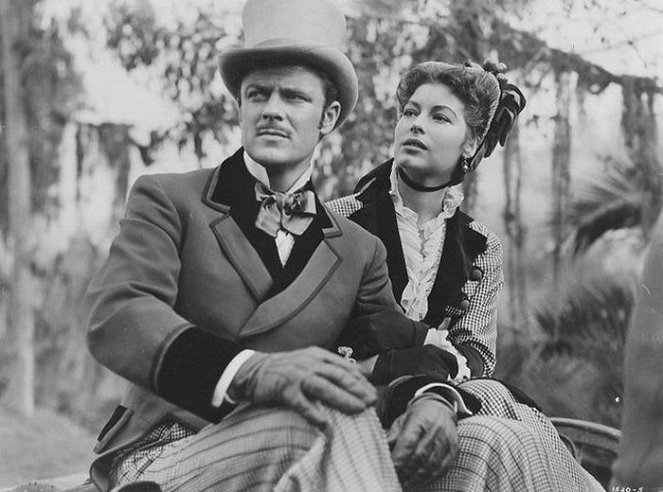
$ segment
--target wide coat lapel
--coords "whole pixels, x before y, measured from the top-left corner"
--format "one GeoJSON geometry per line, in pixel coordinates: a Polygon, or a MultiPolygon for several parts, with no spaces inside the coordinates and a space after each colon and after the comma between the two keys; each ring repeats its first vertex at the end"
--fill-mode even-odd
{"type": "Polygon", "coordinates": [[[225,161],[213,174],[203,199],[205,204],[223,213],[210,223],[210,227],[227,258],[254,296],[257,307],[238,332],[240,338],[251,337],[281,326],[307,306],[320,292],[342,263],[342,259],[329,243],[328,239],[342,235],[340,228],[324,206],[317,200],[318,213],[313,223],[317,228],[317,233],[312,231],[299,238],[286,265],[286,274],[287,285],[278,286],[275,293],[274,279],[263,261],[265,255],[261,256],[246,235],[254,232],[248,226],[240,227],[247,217],[242,216],[243,210],[237,212],[232,208],[241,205],[248,207],[252,206],[252,199],[242,202],[242,197],[253,197],[253,181],[242,174],[247,172],[242,156],[243,149],[225,161]],[[291,255],[301,255],[298,259],[291,255]]]}
{"type": "Polygon", "coordinates": [[[319,243],[297,277],[283,290],[261,303],[253,314],[247,321],[240,331],[240,337],[249,337],[257,335],[283,325],[295,316],[311,302],[322,290],[342,263],[342,257],[332,246],[328,239],[342,235],[341,230],[326,208],[318,203],[318,221],[324,223],[322,230],[323,239],[319,243]]]}
{"type": "Polygon", "coordinates": [[[209,224],[211,229],[227,258],[249,289],[256,302],[260,302],[267,294],[273,285],[273,279],[258,253],[231,214],[231,208],[239,206],[237,197],[249,191],[253,194],[251,181],[244,174],[248,175],[242,157],[243,150],[241,149],[221,164],[213,173],[203,195],[202,200],[204,204],[222,213],[209,224]]]}

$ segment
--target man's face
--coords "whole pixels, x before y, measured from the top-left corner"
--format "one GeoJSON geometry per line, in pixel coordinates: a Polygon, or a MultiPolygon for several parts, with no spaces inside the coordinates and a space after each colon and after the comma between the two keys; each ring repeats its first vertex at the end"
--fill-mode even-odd
{"type": "Polygon", "coordinates": [[[325,98],[322,80],[313,72],[303,67],[295,66],[285,66],[258,70],[247,75],[242,82],[241,89],[240,120],[242,131],[242,143],[249,156],[269,170],[274,170],[281,166],[285,169],[306,168],[309,164],[316,145],[321,134],[325,135],[333,129],[340,110],[340,104],[335,102],[324,108],[325,98]]]}

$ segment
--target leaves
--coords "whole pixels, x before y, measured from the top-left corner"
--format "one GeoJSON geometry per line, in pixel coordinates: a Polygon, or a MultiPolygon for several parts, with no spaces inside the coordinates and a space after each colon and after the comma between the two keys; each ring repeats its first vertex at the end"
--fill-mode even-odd
{"type": "Polygon", "coordinates": [[[574,228],[568,240],[573,246],[574,254],[584,252],[608,231],[635,226],[641,224],[643,203],[645,199],[639,180],[636,180],[637,172],[634,166],[608,158],[603,172],[586,180],[577,193],[577,198],[570,204],[568,216],[574,228]]]}
{"type": "Polygon", "coordinates": [[[105,19],[105,26],[108,32],[107,45],[118,57],[124,68],[130,72],[142,68],[148,68],[161,82],[164,92],[188,115],[179,128],[173,129],[166,135],[157,136],[154,140],[158,142],[166,138],[172,138],[182,147],[191,142],[198,158],[206,156],[203,141],[209,136],[224,143],[237,122],[237,114],[231,97],[226,94],[217,94],[215,90],[216,60],[219,43],[232,44],[236,41],[225,29],[223,19],[198,10],[193,22],[178,21],[173,27],[159,24],[151,4],[146,0],[130,3],[117,2],[113,5],[105,19]]]}

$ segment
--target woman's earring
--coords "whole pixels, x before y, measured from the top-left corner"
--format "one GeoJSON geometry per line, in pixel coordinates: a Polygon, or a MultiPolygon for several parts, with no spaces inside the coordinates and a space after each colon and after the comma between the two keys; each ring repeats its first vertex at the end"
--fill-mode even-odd
{"type": "Polygon", "coordinates": [[[462,156],[461,161],[461,165],[463,173],[466,174],[470,171],[470,165],[469,158],[465,156],[462,156]]]}

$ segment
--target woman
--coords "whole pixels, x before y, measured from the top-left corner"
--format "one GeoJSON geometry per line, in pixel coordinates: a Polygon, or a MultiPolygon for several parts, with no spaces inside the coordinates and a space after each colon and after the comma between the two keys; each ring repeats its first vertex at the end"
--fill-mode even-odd
{"type": "Polygon", "coordinates": [[[503,284],[502,249],[498,238],[486,227],[457,209],[464,198],[459,184],[499,142],[504,143],[514,119],[526,103],[517,87],[507,83],[494,64],[487,64],[488,71],[475,64],[454,65],[438,62],[427,62],[416,66],[402,77],[397,90],[399,116],[395,131],[394,157],[381,165],[360,180],[353,195],[329,203],[331,209],[350,218],[382,239],[388,251],[388,266],[394,294],[409,317],[439,328],[439,338],[458,361],[458,380],[491,375],[495,364],[496,326],[496,297],[503,284]],[[500,113],[494,118],[499,105],[500,113]]]}
{"type": "MultiPolygon", "coordinates": [[[[501,246],[496,236],[481,224],[457,209],[463,198],[459,184],[499,142],[503,145],[516,117],[526,104],[522,93],[505,79],[494,63],[454,65],[438,62],[425,62],[404,73],[397,88],[398,118],[394,138],[394,156],[361,179],[354,194],[329,203],[331,210],[349,217],[379,237],[387,248],[389,273],[395,296],[409,317],[433,327],[423,343],[436,346],[447,357],[423,358],[421,350],[393,346],[367,361],[375,383],[387,383],[400,376],[419,374],[445,374],[481,402],[480,411],[448,429],[448,439],[458,445],[459,455],[440,480],[437,474],[427,490],[603,490],[582,468],[565,448],[550,421],[523,396],[499,382],[488,378],[494,370],[496,335],[496,297],[503,283],[501,246]],[[432,367],[433,363],[443,366],[439,371],[432,367]]],[[[355,336],[350,326],[340,344],[350,346],[359,360],[376,353],[365,350],[365,326],[355,336]]],[[[409,485],[430,481],[411,472],[394,458],[401,480],[409,485]]],[[[383,349],[387,344],[375,343],[371,346],[383,349]]]]}

